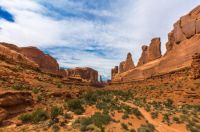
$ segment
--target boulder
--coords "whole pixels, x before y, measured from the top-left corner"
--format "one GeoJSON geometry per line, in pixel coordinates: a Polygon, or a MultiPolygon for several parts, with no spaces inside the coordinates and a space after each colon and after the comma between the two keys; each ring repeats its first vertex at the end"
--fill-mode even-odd
{"type": "Polygon", "coordinates": [[[84,68],[76,67],[78,68],[69,69],[65,70],[66,72],[66,77],[73,78],[79,78],[83,80],[84,81],[85,81],[89,82],[94,83],[98,82],[98,72],[95,70],[91,68],[86,67],[84,68]]]}

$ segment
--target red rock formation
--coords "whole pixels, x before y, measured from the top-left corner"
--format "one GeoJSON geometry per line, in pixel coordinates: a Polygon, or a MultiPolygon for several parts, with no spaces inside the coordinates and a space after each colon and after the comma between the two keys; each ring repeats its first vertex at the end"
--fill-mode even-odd
{"type": "Polygon", "coordinates": [[[0,43],[0,54],[1,58],[11,62],[13,62],[11,63],[15,62],[28,66],[32,68],[36,68],[37,69],[39,67],[36,63],[32,61],[22,54],[8,48],[4,46],[0,43]]]}
{"type": "MultiPolygon", "coordinates": [[[[142,47],[143,51],[142,55],[140,59],[137,67],[122,73],[119,73],[112,77],[112,81],[115,82],[120,82],[122,81],[127,82],[135,80],[143,80],[145,79],[153,76],[165,74],[171,72],[177,71],[181,69],[191,67],[193,53],[199,53],[200,51],[200,5],[196,8],[188,14],[183,17],[177,22],[174,24],[174,28],[168,35],[168,41],[166,45],[167,49],[167,51],[164,56],[161,57],[160,50],[160,41],[158,38],[155,42],[155,40],[152,40],[152,41],[149,47],[148,46],[144,46],[142,47]],[[155,48],[156,46],[156,51],[151,50],[155,48]],[[149,50],[151,46],[153,48],[149,50]],[[152,43],[156,43],[155,45],[153,44],[152,43]]],[[[196,68],[200,66],[196,63],[199,63],[198,59],[193,59],[197,61],[195,62],[194,60],[192,67],[192,68],[194,72],[192,73],[196,73],[194,78],[197,78],[199,75],[199,70],[200,69],[196,68]]]]}
{"type": "Polygon", "coordinates": [[[77,68],[64,70],[66,71],[66,77],[73,78],[79,78],[83,80],[83,81],[87,81],[88,82],[94,83],[98,82],[98,72],[95,70],[91,68],[85,67],[87,68],[82,68],[77,67],[77,68]]]}
{"type": "Polygon", "coordinates": [[[22,54],[34,62],[39,65],[39,67],[42,71],[54,74],[59,74],[60,70],[59,72],[59,65],[55,59],[49,55],[42,52],[42,51],[35,47],[23,47],[21,48],[16,46],[16,45],[4,43],[1,43],[2,45],[7,47],[12,50],[18,52],[20,54],[22,54]]]}
{"type": "Polygon", "coordinates": [[[189,39],[195,35],[200,33],[200,6],[198,6],[188,14],[180,18],[174,25],[174,29],[172,31],[168,36],[168,41],[166,46],[167,50],[166,54],[167,53],[177,46],[180,43],[188,39],[189,39]]]}
{"type": "Polygon", "coordinates": [[[115,66],[111,71],[111,77],[114,77],[117,73],[118,75],[118,69],[119,71],[118,66],[115,66]]]}
{"type": "Polygon", "coordinates": [[[123,73],[125,70],[124,69],[125,61],[122,61],[119,66],[119,73],[123,73]]]}
{"type": "Polygon", "coordinates": [[[200,53],[196,53],[195,55],[194,53],[193,60],[191,65],[192,71],[192,76],[195,80],[196,79],[200,78],[200,53]]]}
{"type": "Polygon", "coordinates": [[[23,47],[25,48],[21,48],[20,52],[26,56],[30,59],[37,63],[43,71],[52,73],[57,74],[59,71],[59,66],[57,62],[54,58],[49,55],[43,53],[42,51],[35,47],[23,47]]]}
{"type": "Polygon", "coordinates": [[[120,63],[119,68],[119,73],[122,73],[127,71],[135,67],[134,62],[133,62],[131,53],[128,53],[127,56],[126,60],[120,63]]]}
{"type": "Polygon", "coordinates": [[[160,38],[153,38],[151,41],[150,46],[142,46],[142,54],[139,60],[138,65],[139,66],[140,66],[149,62],[157,59],[161,57],[161,43],[160,38]]]}
{"type": "Polygon", "coordinates": [[[161,57],[162,56],[161,53],[161,43],[160,38],[154,38],[153,40],[152,38],[150,45],[148,49],[148,62],[155,60],[161,57]]]}
{"type": "Polygon", "coordinates": [[[140,58],[137,66],[140,66],[147,63],[148,61],[148,46],[144,45],[143,47],[142,45],[142,54],[140,58]]]}

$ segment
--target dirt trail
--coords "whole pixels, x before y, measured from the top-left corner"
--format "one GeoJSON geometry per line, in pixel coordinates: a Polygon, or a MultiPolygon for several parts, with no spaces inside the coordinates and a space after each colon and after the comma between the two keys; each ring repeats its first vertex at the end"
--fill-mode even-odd
{"type": "Polygon", "coordinates": [[[147,121],[155,126],[155,129],[159,132],[187,132],[186,128],[185,130],[181,130],[177,128],[172,128],[172,127],[165,124],[160,121],[157,121],[156,119],[156,121],[152,119],[150,113],[149,113],[142,108],[139,107],[131,103],[125,102],[120,102],[131,107],[138,108],[138,109],[142,114],[147,121]]]}

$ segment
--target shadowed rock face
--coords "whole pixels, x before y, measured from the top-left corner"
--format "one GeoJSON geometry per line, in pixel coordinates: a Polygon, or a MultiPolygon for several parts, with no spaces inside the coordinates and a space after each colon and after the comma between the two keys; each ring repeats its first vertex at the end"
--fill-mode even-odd
{"type": "Polygon", "coordinates": [[[88,82],[94,83],[98,82],[98,72],[95,70],[91,68],[78,68],[80,67],[77,68],[64,70],[66,71],[66,77],[73,78],[81,79],[84,80],[88,82]]]}
{"type": "Polygon", "coordinates": [[[193,62],[192,67],[193,73],[198,73],[194,75],[194,79],[199,77],[199,60],[197,56],[196,57],[192,57],[195,53],[199,53],[200,51],[200,6],[199,6],[193,10],[188,14],[180,18],[180,20],[174,24],[174,28],[168,35],[168,41],[166,44],[167,51],[166,51],[165,55],[161,57],[160,46],[160,39],[158,38],[152,39],[150,46],[143,46],[142,49],[143,51],[138,63],[137,67],[122,73],[119,73],[112,77],[112,81],[115,82],[120,82],[122,81],[127,82],[135,80],[143,80],[145,79],[153,76],[165,74],[174,71],[172,72],[177,71],[184,68],[191,67],[192,60],[193,62]]]}
{"type": "Polygon", "coordinates": [[[16,45],[4,43],[0,43],[4,46],[7,47],[12,50],[17,52],[25,56],[29,59],[37,64],[38,64],[39,68],[45,72],[47,72],[55,74],[59,74],[60,70],[59,72],[59,65],[55,59],[49,55],[42,52],[42,51],[35,47],[23,47],[21,48],[16,46],[16,45]]]}
{"type": "Polygon", "coordinates": [[[114,77],[117,73],[118,75],[118,69],[119,71],[118,66],[114,66],[116,67],[112,69],[111,72],[111,77],[114,77]]]}
{"type": "Polygon", "coordinates": [[[139,60],[138,65],[139,66],[140,66],[156,59],[160,58],[161,56],[161,45],[160,38],[154,38],[153,40],[152,38],[150,45],[148,46],[142,46],[142,54],[139,60]]]}

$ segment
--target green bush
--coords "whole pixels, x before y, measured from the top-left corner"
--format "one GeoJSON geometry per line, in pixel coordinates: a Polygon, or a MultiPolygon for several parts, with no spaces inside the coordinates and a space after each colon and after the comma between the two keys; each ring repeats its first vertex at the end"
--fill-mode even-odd
{"type": "Polygon", "coordinates": [[[154,120],[155,119],[158,117],[158,112],[151,112],[151,116],[154,120]]]}
{"type": "Polygon", "coordinates": [[[164,102],[164,105],[168,108],[172,108],[173,106],[173,100],[169,99],[168,98],[166,102],[164,102]]]}
{"type": "Polygon", "coordinates": [[[122,119],[126,119],[130,117],[129,116],[127,112],[125,112],[122,117],[122,119]]]}
{"type": "Polygon", "coordinates": [[[78,114],[78,115],[83,113],[85,110],[83,106],[80,104],[82,104],[81,100],[77,99],[71,99],[73,100],[69,100],[67,103],[67,105],[68,109],[76,114],[78,114]]]}
{"type": "Polygon", "coordinates": [[[72,119],[73,118],[71,114],[67,113],[65,113],[64,116],[65,119],[72,119]]]}
{"type": "Polygon", "coordinates": [[[38,109],[32,113],[32,121],[33,123],[37,123],[41,121],[44,121],[48,119],[48,115],[46,111],[43,111],[42,109],[38,109]]]}
{"type": "Polygon", "coordinates": [[[136,132],[136,130],[135,129],[131,129],[130,132],[136,132]]]}
{"type": "Polygon", "coordinates": [[[41,121],[46,121],[44,120],[48,119],[48,115],[46,111],[43,111],[42,109],[38,109],[31,114],[24,114],[19,117],[20,120],[24,123],[32,122],[33,123],[37,123],[41,121]]]}
{"type": "Polygon", "coordinates": [[[145,125],[141,125],[141,127],[136,130],[139,132],[154,132],[155,131],[155,127],[151,124],[147,124],[145,125]]]}
{"type": "Polygon", "coordinates": [[[107,114],[96,112],[95,114],[91,116],[91,118],[93,122],[97,127],[101,128],[105,125],[109,124],[109,122],[113,119],[107,114]]]}
{"type": "Polygon", "coordinates": [[[32,118],[32,115],[30,114],[22,114],[18,119],[22,121],[24,123],[26,123],[31,122],[32,118]]]}
{"type": "Polygon", "coordinates": [[[62,88],[62,84],[57,84],[57,88],[62,88]]]}
{"type": "Polygon", "coordinates": [[[121,123],[121,127],[126,130],[128,130],[128,125],[124,123],[121,123]]]}
{"type": "Polygon", "coordinates": [[[53,125],[52,130],[53,128],[53,132],[59,132],[60,129],[59,126],[55,125],[53,125]]]}
{"type": "Polygon", "coordinates": [[[63,113],[63,109],[60,107],[55,106],[51,108],[51,117],[52,119],[57,117],[58,115],[62,115],[63,113]]]}
{"type": "Polygon", "coordinates": [[[89,91],[85,93],[83,98],[85,99],[86,103],[91,105],[96,103],[97,101],[98,95],[97,97],[97,92],[89,91]]]}

